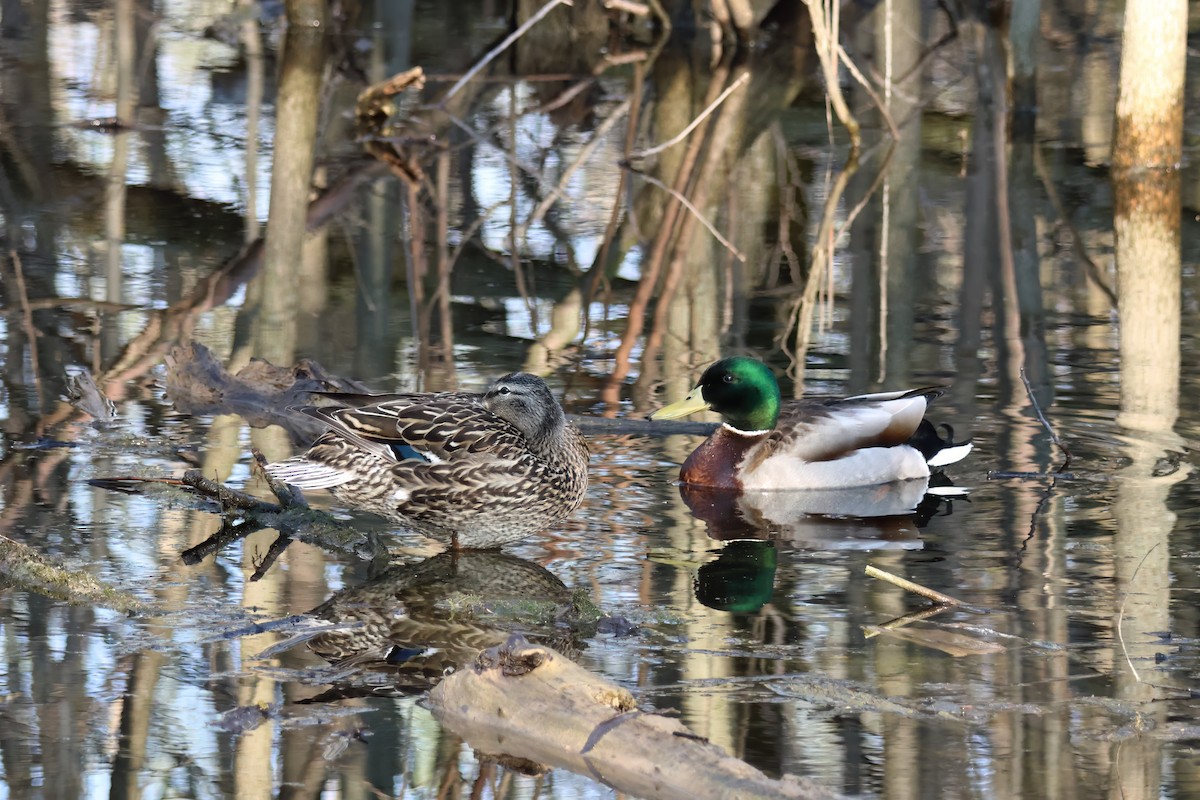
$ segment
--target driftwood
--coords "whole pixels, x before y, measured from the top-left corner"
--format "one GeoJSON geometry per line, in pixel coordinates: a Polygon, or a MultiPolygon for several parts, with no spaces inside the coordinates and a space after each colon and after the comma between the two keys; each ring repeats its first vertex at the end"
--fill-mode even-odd
{"type": "Polygon", "coordinates": [[[679,720],[637,710],[631,693],[584,670],[552,649],[528,644],[521,636],[512,636],[505,645],[482,651],[474,665],[445,678],[430,694],[429,703],[439,721],[481,753],[508,763],[514,761],[561,768],[592,777],[622,792],[639,797],[696,800],[704,798],[831,798],[841,796],[811,781],[790,776],[775,781],[748,764],[725,753],[722,748],[688,731],[679,720]]]}
{"type": "Polygon", "coordinates": [[[279,367],[262,360],[253,360],[235,375],[231,375],[205,346],[194,342],[173,349],[166,359],[166,393],[178,412],[194,415],[238,414],[255,428],[275,424],[284,427],[297,441],[310,442],[326,429],[315,419],[291,410],[295,406],[310,404],[313,392],[368,392],[363,384],[331,374],[311,360],[303,359],[291,367],[279,367]]]}

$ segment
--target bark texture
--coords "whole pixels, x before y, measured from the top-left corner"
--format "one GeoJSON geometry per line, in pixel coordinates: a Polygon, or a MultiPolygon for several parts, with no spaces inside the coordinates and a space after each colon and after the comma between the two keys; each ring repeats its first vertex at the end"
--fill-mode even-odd
{"type": "Polygon", "coordinates": [[[703,738],[690,733],[678,720],[638,711],[631,693],[588,672],[552,649],[529,645],[523,638],[514,635],[505,645],[483,651],[473,666],[449,676],[432,691],[429,704],[440,721],[478,751],[490,755],[563,768],[592,777],[622,792],[639,797],[696,800],[703,798],[831,798],[840,796],[813,782],[788,776],[777,782],[703,738]]]}

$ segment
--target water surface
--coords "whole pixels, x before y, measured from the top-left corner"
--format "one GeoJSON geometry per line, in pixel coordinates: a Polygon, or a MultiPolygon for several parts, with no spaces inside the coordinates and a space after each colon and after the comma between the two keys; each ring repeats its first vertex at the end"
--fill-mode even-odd
{"type": "MultiPolygon", "coordinates": [[[[323,44],[316,183],[329,188],[367,163],[350,114],[361,86],[417,64],[430,76],[425,95],[402,97],[403,117],[434,128],[396,133],[426,170],[415,205],[404,181],[381,170],[358,182],[330,221],[305,237],[296,258],[202,291],[269,222],[271,180],[296,145],[275,136],[283,25],[266,6],[229,16],[223,4],[130,3],[95,9],[54,2],[2,43],[6,251],[2,329],[3,535],[140,599],[149,610],[133,614],[59,600],[15,582],[1,596],[0,784],[6,797],[192,796],[613,797],[610,787],[564,771],[523,777],[482,758],[435,722],[422,700],[449,660],[400,627],[384,649],[350,669],[314,644],[280,648],[291,628],[253,627],[302,614],[337,620],[365,611],[450,625],[456,607],[430,583],[488,602],[489,625],[468,642],[483,646],[515,629],[551,645],[770,775],[799,774],[843,793],[871,797],[1186,797],[1200,793],[1195,690],[1198,676],[1196,439],[1195,314],[1184,313],[1178,420],[1155,431],[1123,426],[1116,312],[1075,256],[1081,243],[1114,285],[1111,189],[1106,171],[1120,14],[1046,11],[1039,74],[1038,158],[1063,203],[1055,209],[1039,171],[1014,148],[1009,184],[1020,243],[1018,299],[1004,295],[982,221],[995,209],[972,198],[973,70],[962,38],[933,57],[920,77],[922,103],[869,201],[885,150],[870,114],[864,162],[830,213],[840,226],[863,200],[811,302],[813,338],[799,353],[795,323],[833,180],[847,164],[844,135],[827,133],[823,97],[803,24],[779,25],[755,53],[731,60],[681,36],[663,45],[649,26],[585,36],[569,54],[531,35],[443,109],[461,125],[428,108],[510,26],[501,3],[368,4],[323,44]],[[251,429],[239,417],[180,415],[163,389],[165,354],[182,339],[203,343],[234,370],[253,358],[308,359],[381,390],[480,389],[501,373],[524,368],[544,374],[571,413],[632,420],[625,432],[592,434],[592,484],[583,508],[554,529],[443,574],[435,545],[338,508],[320,492],[310,500],[346,520],[373,547],[327,548],[260,529],[190,564],[180,556],[221,530],[220,517],[179,494],[123,495],[88,485],[98,477],[176,475],[193,465],[226,484],[266,494],[251,474],[251,446],[276,459],[296,451],[280,429],[251,429]],[[650,435],[635,422],[688,389],[705,363],[734,351],[758,354],[778,369],[785,393],[839,394],[924,384],[950,385],[935,414],[976,448],[949,476],[970,494],[899,518],[802,517],[772,529],[693,515],[674,478],[699,437],[650,435]],[[636,147],[667,141],[743,72],[751,76],[715,112],[692,197],[745,263],[696,222],[655,255],[669,195],[623,168],[629,109],[637,109],[636,147]],[[863,573],[870,564],[970,604],[900,628],[881,627],[929,602],[863,573]],[[67,376],[87,368],[115,402],[115,421],[102,427],[64,402],[67,376]],[[1072,459],[1068,477],[993,477],[992,472],[1051,473],[1063,463],[1018,377],[1021,368],[1072,459]],[[603,619],[554,615],[582,594],[603,619]],[[513,614],[505,591],[539,600],[513,614]],[[1014,301],[1022,319],[1016,336],[1003,326],[1014,301]],[[604,54],[641,57],[599,70],[604,54]],[[92,122],[132,118],[127,133],[92,122]]],[[[1183,309],[1195,310],[1196,221],[1183,212],[1183,309]]],[[[692,139],[638,166],[669,184],[692,139]]],[[[354,627],[338,652],[364,652],[354,627]]],[[[869,16],[857,47],[872,50],[869,16]]]]}

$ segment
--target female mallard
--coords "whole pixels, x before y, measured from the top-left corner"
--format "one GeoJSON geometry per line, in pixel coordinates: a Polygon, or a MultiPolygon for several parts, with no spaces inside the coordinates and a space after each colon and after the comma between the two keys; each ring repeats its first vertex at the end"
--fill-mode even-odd
{"type": "Polygon", "coordinates": [[[716,362],[705,371],[696,387],[682,400],[652,413],[651,419],[674,419],[708,408],[723,416],[724,423],[688,457],[681,469],[680,478],[686,484],[735,490],[834,489],[868,486],[930,476],[930,467],[952,463],[966,456],[972,445],[942,440],[924,416],[928,403],[941,394],[941,389],[930,388],[865,395],[838,400],[805,400],[782,403],[776,379],[763,363],[747,357],[732,357],[716,362]]]}
{"type": "Polygon", "coordinates": [[[563,519],[581,504],[587,485],[588,449],[580,431],[568,421],[544,381],[528,373],[513,373],[500,378],[483,394],[450,393],[380,395],[320,394],[324,404],[300,409],[329,427],[305,454],[266,466],[271,476],[302,489],[327,489],[352,508],[369,511],[458,548],[487,548],[514,541],[563,519]]]}

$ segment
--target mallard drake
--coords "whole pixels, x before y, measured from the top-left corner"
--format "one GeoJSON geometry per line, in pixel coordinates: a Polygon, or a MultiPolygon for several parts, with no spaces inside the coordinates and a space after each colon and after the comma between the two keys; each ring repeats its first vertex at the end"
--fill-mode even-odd
{"type": "Polygon", "coordinates": [[[685,484],[745,491],[793,489],[840,489],[927,478],[931,468],[959,461],[971,450],[971,444],[942,439],[924,416],[929,403],[943,392],[936,387],[872,394],[833,400],[800,400],[783,403],[776,378],[762,362],[746,357],[732,357],[715,362],[704,372],[695,388],[682,400],[652,413],[651,419],[675,419],[708,408],[723,416],[724,423],[684,461],[679,477],[685,484]]]}
{"type": "Polygon", "coordinates": [[[502,376],[482,394],[457,393],[368,395],[338,393],[317,395],[321,402],[298,410],[322,421],[328,428],[304,454],[266,466],[269,475],[302,489],[327,489],[351,508],[369,511],[457,548],[488,548],[514,541],[565,518],[581,504],[587,485],[588,448],[580,431],[568,421],[544,380],[525,372],[502,376]]]}

